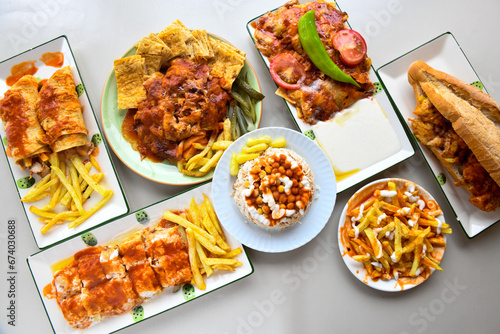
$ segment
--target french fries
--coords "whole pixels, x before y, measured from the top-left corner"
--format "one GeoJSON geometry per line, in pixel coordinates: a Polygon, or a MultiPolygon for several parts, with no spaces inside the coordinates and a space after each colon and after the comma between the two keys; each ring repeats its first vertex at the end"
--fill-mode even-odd
{"type": "Polygon", "coordinates": [[[267,135],[256,138],[248,138],[246,144],[242,148],[240,153],[233,153],[230,160],[230,174],[233,176],[237,176],[239,171],[239,166],[243,164],[248,161],[255,159],[260,156],[260,154],[270,147],[277,148],[281,148],[286,147],[287,143],[285,137],[278,137],[273,140],[271,136],[267,135]]]}
{"type": "Polygon", "coordinates": [[[178,170],[185,175],[196,177],[202,177],[208,174],[217,164],[224,151],[241,135],[247,132],[254,130],[256,126],[257,117],[254,105],[264,98],[264,95],[254,89],[249,85],[246,75],[241,74],[235,81],[231,93],[232,97],[235,99],[235,103],[230,104],[224,122],[220,123],[219,129],[213,130],[210,138],[203,136],[194,136],[184,140],[179,145],[183,159],[177,163],[178,170]]]}
{"type": "Polygon", "coordinates": [[[203,194],[204,201],[200,204],[197,204],[193,197],[185,214],[177,214],[170,211],[165,211],[162,218],[178,225],[179,229],[185,233],[188,243],[188,252],[190,260],[190,264],[193,275],[193,282],[199,290],[204,290],[206,286],[203,275],[209,276],[213,274],[215,270],[222,270],[233,271],[242,264],[239,260],[234,258],[242,253],[242,248],[237,248],[233,249],[225,242],[226,238],[210,201],[207,196],[203,194]]]}
{"type": "Polygon", "coordinates": [[[340,236],[344,249],[344,254],[363,264],[368,276],[374,280],[380,279],[384,280],[395,279],[402,288],[404,284],[415,284],[424,280],[430,275],[432,269],[442,270],[439,266],[446,244],[444,235],[452,233],[450,226],[440,221],[438,217],[442,212],[436,202],[432,200],[426,201],[412,182],[399,180],[397,187],[396,182],[390,181],[375,188],[371,194],[363,192],[362,197],[358,202],[351,198],[346,215],[346,220],[340,231],[340,236]]]}
{"type": "Polygon", "coordinates": [[[40,230],[42,234],[47,233],[53,226],[69,222],[68,228],[73,228],[81,224],[106,204],[112,196],[114,192],[98,184],[104,175],[95,157],[89,156],[89,162],[84,164],[81,157],[76,154],[66,160],[62,154],[52,153],[49,157],[51,172],[32,186],[28,192],[21,200],[24,202],[36,202],[43,198],[50,196],[50,201],[42,207],[30,206],[29,210],[40,217],[39,220],[44,224],[40,230]],[[98,203],[86,210],[83,205],[94,191],[103,197],[98,203]],[[91,175],[90,171],[93,166],[99,172],[91,175]]]}
{"type": "Polygon", "coordinates": [[[219,124],[219,129],[213,130],[208,140],[205,136],[193,136],[181,142],[179,146],[184,160],[177,162],[177,167],[180,172],[187,176],[202,177],[208,174],[211,170],[215,168],[225,150],[233,143],[230,132],[231,122],[229,118],[226,118],[225,121],[219,124]]]}

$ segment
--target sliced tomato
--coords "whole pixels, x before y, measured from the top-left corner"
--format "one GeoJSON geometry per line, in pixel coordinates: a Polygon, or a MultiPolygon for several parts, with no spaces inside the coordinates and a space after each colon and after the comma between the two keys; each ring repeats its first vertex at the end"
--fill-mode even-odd
{"type": "Polygon", "coordinates": [[[305,78],[306,73],[303,67],[295,57],[290,54],[286,53],[281,53],[272,58],[270,65],[270,69],[271,75],[274,81],[280,86],[286,89],[293,90],[298,89],[302,83],[305,78]]]}
{"type": "Polygon", "coordinates": [[[333,35],[332,40],[332,44],[340,53],[342,62],[349,66],[354,66],[362,62],[366,58],[367,50],[367,46],[365,41],[363,37],[357,32],[353,30],[349,29],[345,29],[340,31],[333,35]]]}

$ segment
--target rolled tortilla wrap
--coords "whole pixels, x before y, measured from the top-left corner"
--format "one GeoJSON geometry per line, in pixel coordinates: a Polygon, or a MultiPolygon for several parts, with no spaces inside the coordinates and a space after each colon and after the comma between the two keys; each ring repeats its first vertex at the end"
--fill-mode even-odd
{"type": "Polygon", "coordinates": [[[55,72],[42,87],[39,93],[39,100],[37,104],[37,115],[43,129],[45,130],[48,141],[53,152],[60,152],[75,147],[91,145],[87,137],[88,131],[85,126],[82,113],[82,107],[79,101],[73,77],[69,65],[55,72]]]}
{"type": "Polygon", "coordinates": [[[38,95],[38,84],[36,78],[30,75],[26,75],[20,79],[4,94],[4,98],[0,102],[0,115],[5,129],[7,140],[7,154],[13,158],[22,168],[29,168],[32,164],[33,159],[40,157],[43,162],[48,157],[44,154],[50,152],[50,149],[46,142],[45,134],[37,118],[35,108],[38,95]]]}

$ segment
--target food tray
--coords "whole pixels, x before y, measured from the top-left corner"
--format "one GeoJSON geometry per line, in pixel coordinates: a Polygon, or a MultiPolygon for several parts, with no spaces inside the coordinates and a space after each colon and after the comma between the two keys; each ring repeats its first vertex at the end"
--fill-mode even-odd
{"type": "MultiPolygon", "coordinates": [[[[435,69],[448,73],[467,83],[481,82],[460,46],[451,32],[446,32],[384,65],[377,69],[377,73],[402,118],[406,120],[405,125],[409,131],[408,119],[414,117],[413,112],[416,107],[415,99],[413,90],[407,79],[407,72],[410,65],[413,61],[420,60],[425,62],[435,69]]],[[[469,202],[470,195],[465,189],[453,185],[453,179],[432,152],[418,143],[417,145],[440,186],[463,230],[469,238],[474,237],[500,220],[498,212],[483,212],[469,202]]],[[[482,88],[485,93],[486,88],[482,88]]]]}

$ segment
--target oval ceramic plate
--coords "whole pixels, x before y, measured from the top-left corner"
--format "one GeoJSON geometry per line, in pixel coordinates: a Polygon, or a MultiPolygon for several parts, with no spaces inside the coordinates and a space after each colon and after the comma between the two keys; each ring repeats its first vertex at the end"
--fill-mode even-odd
{"type": "MultiPolygon", "coordinates": [[[[121,126],[127,110],[119,110],[117,106],[117,93],[116,78],[114,70],[112,70],[106,81],[103,91],[101,103],[101,116],[103,128],[106,138],[112,149],[121,161],[134,172],[152,181],[165,184],[176,185],[187,185],[200,183],[212,178],[213,171],[202,177],[195,177],[187,176],[179,172],[176,165],[171,164],[167,161],[160,163],[155,163],[147,159],[141,160],[139,152],[133,150],[129,142],[124,139],[121,132],[121,126]]],[[[255,71],[249,62],[245,59],[245,64],[241,71],[247,75],[250,85],[256,90],[261,91],[260,86],[255,71]]],[[[262,100],[255,107],[257,115],[256,128],[260,124],[262,112],[262,100]]],[[[134,55],[136,50],[135,46],[127,51],[121,58],[134,55]]],[[[227,43],[227,41],[214,35],[209,35],[227,43]]]]}
{"type": "Polygon", "coordinates": [[[267,127],[250,132],[239,138],[224,152],[215,170],[212,188],[212,195],[214,208],[222,224],[227,231],[244,245],[259,251],[270,252],[283,252],[295,249],[305,244],[311,240],[321,231],[328,221],[333,210],[336,199],[336,181],[332,166],[325,154],[317,144],[309,138],[299,132],[290,129],[277,127],[267,127]],[[234,183],[237,178],[230,176],[230,160],[233,152],[239,153],[248,138],[256,138],[267,135],[273,138],[284,137],[287,142],[287,148],[293,150],[302,157],[310,166],[315,179],[316,189],[314,200],[308,212],[301,222],[280,231],[267,231],[247,221],[238,208],[232,196],[234,183]]]}
{"type": "MultiPolygon", "coordinates": [[[[424,280],[417,284],[404,284],[403,287],[393,278],[389,280],[379,280],[375,281],[370,278],[362,263],[355,260],[347,254],[346,247],[342,242],[341,233],[341,229],[344,225],[346,221],[346,214],[349,204],[353,201],[363,198],[367,198],[367,194],[368,192],[372,193],[377,187],[390,181],[394,181],[397,187],[404,186],[405,182],[410,182],[415,185],[415,188],[418,192],[426,201],[431,200],[435,200],[430,193],[420,186],[410,181],[402,179],[388,178],[377,180],[366,185],[356,192],[349,200],[343,209],[340,218],[338,232],[338,240],[340,252],[343,260],[350,271],[355,277],[365,284],[377,290],[392,292],[407,290],[419,285],[425,281],[424,280]]],[[[435,249],[444,253],[445,247],[435,247],[435,249]]],[[[437,217],[440,221],[444,222],[444,217],[442,214],[437,217]]],[[[435,270],[431,268],[431,275],[435,270]]],[[[446,241],[446,234],[444,234],[445,239],[446,241]]]]}

